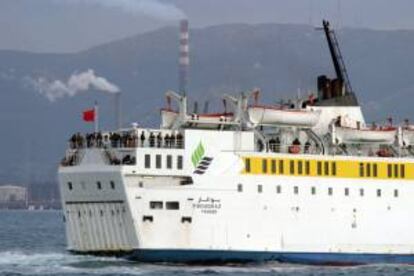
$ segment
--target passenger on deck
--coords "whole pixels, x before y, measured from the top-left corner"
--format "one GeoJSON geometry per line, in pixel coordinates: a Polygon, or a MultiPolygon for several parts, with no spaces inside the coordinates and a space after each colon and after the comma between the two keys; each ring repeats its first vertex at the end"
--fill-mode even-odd
{"type": "Polygon", "coordinates": [[[263,142],[259,139],[257,143],[258,149],[258,151],[261,151],[259,152],[263,151],[264,147],[263,142]]]}
{"type": "Polygon", "coordinates": [[[140,136],[141,146],[142,147],[144,147],[145,139],[145,135],[144,131],[142,131],[140,136]]]}
{"type": "Polygon", "coordinates": [[[293,141],[291,146],[289,146],[289,150],[288,148],[289,153],[296,154],[300,153],[300,146],[301,144],[298,138],[295,138],[293,141]]]}
{"type": "Polygon", "coordinates": [[[160,131],[157,135],[157,147],[160,148],[162,143],[162,138],[161,133],[160,131]]]}
{"type": "Polygon", "coordinates": [[[73,134],[69,140],[69,145],[71,149],[75,149],[77,146],[76,139],[76,137],[77,139],[76,134],[73,134]]]}
{"type": "Polygon", "coordinates": [[[304,153],[309,153],[310,151],[311,144],[310,141],[306,141],[305,145],[304,146],[304,153]]]}
{"type": "Polygon", "coordinates": [[[138,137],[135,131],[134,132],[131,136],[131,140],[132,144],[131,146],[133,147],[137,147],[138,143],[138,137]]]}
{"type": "Polygon", "coordinates": [[[96,132],[96,146],[98,147],[102,147],[102,135],[99,131],[97,134],[96,132]]]}
{"type": "Polygon", "coordinates": [[[269,141],[269,147],[270,151],[275,152],[275,148],[276,142],[274,138],[271,138],[269,141]]]}
{"type": "Polygon", "coordinates": [[[170,137],[168,133],[164,136],[164,143],[166,148],[170,147],[170,137]]]}
{"type": "Polygon", "coordinates": [[[171,134],[170,139],[170,146],[171,148],[175,148],[175,146],[176,138],[174,134],[171,134]]]}
{"type": "Polygon", "coordinates": [[[280,139],[281,138],[277,137],[275,139],[275,152],[280,152],[280,143],[281,145],[280,139]]]}
{"type": "Polygon", "coordinates": [[[182,148],[183,148],[183,135],[179,132],[177,135],[176,139],[177,141],[177,147],[182,148]]]}
{"type": "Polygon", "coordinates": [[[149,141],[150,147],[154,147],[155,145],[155,136],[153,132],[151,132],[149,137],[149,141]]]}

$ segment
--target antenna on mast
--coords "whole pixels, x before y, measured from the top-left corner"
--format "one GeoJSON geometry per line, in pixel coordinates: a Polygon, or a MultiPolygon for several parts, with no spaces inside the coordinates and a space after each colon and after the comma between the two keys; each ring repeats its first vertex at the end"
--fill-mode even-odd
{"type": "Polygon", "coordinates": [[[189,58],[189,24],[187,19],[182,19],[180,22],[180,44],[179,51],[180,49],[179,64],[179,92],[182,96],[186,96],[187,92],[188,80],[189,58]]]}

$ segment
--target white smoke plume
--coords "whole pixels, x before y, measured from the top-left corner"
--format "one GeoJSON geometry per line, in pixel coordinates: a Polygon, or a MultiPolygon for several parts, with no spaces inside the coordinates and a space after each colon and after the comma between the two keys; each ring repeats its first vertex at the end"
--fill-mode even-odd
{"type": "Polygon", "coordinates": [[[134,14],[144,14],[148,16],[163,20],[178,20],[182,19],[186,17],[183,11],[174,5],[175,4],[168,3],[162,0],[66,0],[65,3],[73,4],[74,3],[80,3],[98,5],[105,7],[114,8],[118,8],[126,12],[134,14]]]}
{"type": "Polygon", "coordinates": [[[89,70],[79,73],[75,73],[70,76],[66,82],[59,80],[55,80],[51,81],[43,77],[33,78],[28,78],[29,83],[42,95],[46,97],[49,101],[54,102],[59,99],[65,97],[71,97],[81,92],[85,92],[92,89],[109,93],[119,93],[120,89],[116,85],[111,83],[103,77],[96,76],[94,71],[91,69],[87,69],[89,70]]]}

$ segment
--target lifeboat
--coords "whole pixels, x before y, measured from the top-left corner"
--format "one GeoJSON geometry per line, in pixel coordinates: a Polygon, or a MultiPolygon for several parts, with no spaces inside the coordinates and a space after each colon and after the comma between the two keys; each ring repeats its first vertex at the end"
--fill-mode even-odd
{"type": "Polygon", "coordinates": [[[390,144],[394,142],[397,134],[397,129],[394,127],[381,127],[371,128],[367,127],[355,128],[343,126],[335,126],[335,134],[338,139],[339,140],[344,143],[377,143],[390,144]]]}
{"type": "Polygon", "coordinates": [[[220,125],[227,122],[231,122],[233,119],[233,113],[225,112],[223,113],[212,113],[196,114],[192,114],[188,116],[188,119],[192,126],[196,126],[202,128],[215,128],[220,125]]]}
{"type": "Polygon", "coordinates": [[[316,111],[308,109],[289,109],[276,106],[255,105],[248,107],[248,111],[249,117],[251,122],[255,124],[264,124],[283,125],[288,126],[309,127],[309,128],[314,126],[318,123],[320,115],[320,111],[316,111]]]}
{"type": "MultiPolygon", "coordinates": [[[[196,114],[186,115],[186,119],[192,126],[196,126],[202,128],[216,128],[217,126],[226,122],[231,122],[233,119],[233,113],[227,112],[222,113],[212,113],[196,114]]],[[[178,112],[167,108],[161,110],[161,127],[167,129],[172,127],[179,114],[178,112]]]]}

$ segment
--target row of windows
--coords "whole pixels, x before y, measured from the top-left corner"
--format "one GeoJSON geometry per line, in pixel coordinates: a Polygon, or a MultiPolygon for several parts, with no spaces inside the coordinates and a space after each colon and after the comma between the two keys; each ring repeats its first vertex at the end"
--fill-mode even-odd
{"type": "MultiPolygon", "coordinates": [[[[169,201],[165,202],[165,208],[168,210],[178,210],[179,208],[179,202],[175,201],[169,201]]],[[[152,201],[149,203],[150,209],[163,209],[164,207],[164,202],[162,201],[152,201]]]]}
{"type": "Polygon", "coordinates": [[[358,177],[389,178],[406,178],[406,164],[387,164],[383,162],[379,163],[369,162],[357,162],[344,160],[334,161],[301,160],[269,159],[265,158],[245,158],[245,173],[278,174],[283,174],[288,173],[289,175],[322,176],[358,177]]]}
{"type": "MultiPolygon", "coordinates": [[[[311,162],[308,160],[289,160],[289,173],[292,175],[296,174],[303,175],[311,175],[311,162]]],[[[283,174],[285,173],[284,164],[284,160],[280,160],[272,159],[270,161],[270,172],[268,167],[269,161],[268,159],[262,159],[262,173],[283,174]]],[[[323,175],[328,176],[330,175],[335,176],[337,173],[337,166],[336,162],[324,161],[317,161],[317,175],[323,175]]],[[[251,159],[246,157],[245,164],[245,171],[250,174],[251,171],[251,159]]]]}
{"type": "MultiPolygon", "coordinates": [[[[173,156],[171,155],[166,155],[165,166],[168,169],[172,169],[173,167],[173,156]]],[[[162,155],[160,154],[156,154],[155,157],[155,168],[160,169],[162,168],[162,155]]],[[[176,167],[178,170],[182,170],[183,168],[183,157],[180,155],[178,155],[176,161],[176,167]]],[[[151,168],[151,155],[149,154],[145,154],[144,165],[147,169],[151,168]]]]}
{"type": "MultiPolygon", "coordinates": [[[[121,213],[119,212],[125,213],[126,211],[125,207],[122,207],[122,209],[117,209],[119,208],[108,210],[112,216],[118,215],[121,213]]],[[[97,211],[90,209],[89,209],[88,213],[85,209],[83,212],[84,217],[85,216],[88,214],[91,218],[97,211]]],[[[67,210],[66,213],[68,215],[72,214],[70,213],[77,213],[78,217],[81,218],[82,214],[82,213],[80,210],[76,211],[78,212],[74,211],[67,210]]],[[[105,213],[105,210],[101,209],[100,209],[98,214],[102,217],[105,213]]],[[[66,221],[66,217],[64,215],[64,221],[66,221]]]]}
{"type": "MultiPolygon", "coordinates": [[[[359,196],[363,197],[365,195],[365,191],[364,188],[360,188],[357,192],[359,196]]],[[[328,187],[327,191],[327,195],[331,196],[334,194],[334,190],[332,187],[328,187]]],[[[282,191],[282,186],[277,184],[276,189],[276,193],[281,195],[282,191]]],[[[310,194],[312,195],[316,195],[317,191],[316,187],[310,187],[310,194]]],[[[350,189],[348,188],[344,188],[343,191],[343,195],[348,196],[350,196],[350,189]]],[[[293,189],[293,194],[299,195],[299,186],[294,186],[293,189]]],[[[376,196],[381,198],[382,194],[382,190],[380,189],[376,189],[376,196]]],[[[263,185],[258,185],[257,188],[257,192],[262,194],[263,190],[263,185]]],[[[243,192],[243,185],[238,183],[237,188],[238,192],[243,192]]],[[[394,197],[398,197],[399,193],[398,189],[394,189],[393,194],[394,197]]]]}
{"type": "Polygon", "coordinates": [[[388,164],[387,167],[387,176],[390,178],[394,177],[395,178],[405,178],[405,165],[403,164],[388,164]]]}
{"type": "MultiPolygon", "coordinates": [[[[96,182],[96,187],[98,190],[102,190],[103,188],[103,186],[101,182],[99,181],[96,182]]],[[[74,188],[74,186],[72,182],[67,182],[68,191],[69,190],[73,190],[74,188]]],[[[115,183],[114,181],[110,181],[109,184],[109,188],[113,190],[115,190],[115,183]]],[[[84,182],[81,183],[82,189],[83,189],[87,188],[86,187],[84,182]]]]}

